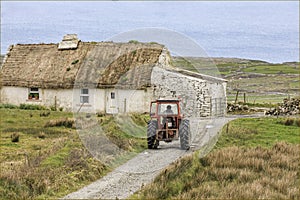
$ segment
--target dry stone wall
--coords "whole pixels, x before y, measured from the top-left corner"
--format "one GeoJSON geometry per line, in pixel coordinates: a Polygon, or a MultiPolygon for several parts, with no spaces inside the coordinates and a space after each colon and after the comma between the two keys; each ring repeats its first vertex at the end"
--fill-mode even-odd
{"type": "Polygon", "coordinates": [[[209,91],[209,87],[207,81],[184,75],[165,68],[154,67],[152,71],[151,80],[153,87],[153,94],[154,98],[159,99],[178,99],[178,98],[182,100],[182,112],[188,117],[206,117],[211,115],[211,97],[209,91]]]}
{"type": "Polygon", "coordinates": [[[287,98],[283,100],[283,103],[277,104],[279,105],[275,108],[270,109],[270,110],[265,112],[265,115],[272,115],[276,116],[281,115],[295,115],[300,114],[300,98],[296,98],[288,99],[287,98]]]}

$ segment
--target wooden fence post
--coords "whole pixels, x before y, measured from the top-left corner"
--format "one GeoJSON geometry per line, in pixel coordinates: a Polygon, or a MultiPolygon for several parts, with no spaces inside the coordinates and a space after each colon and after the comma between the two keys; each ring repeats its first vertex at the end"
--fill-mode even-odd
{"type": "Polygon", "coordinates": [[[239,91],[238,89],[236,94],[235,101],[235,105],[237,103],[238,95],[239,95],[239,91]]]}

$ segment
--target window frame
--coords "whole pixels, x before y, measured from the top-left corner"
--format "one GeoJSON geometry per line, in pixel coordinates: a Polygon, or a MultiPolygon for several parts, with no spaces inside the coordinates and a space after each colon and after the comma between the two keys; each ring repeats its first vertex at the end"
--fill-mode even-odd
{"type": "Polygon", "coordinates": [[[116,95],[115,96],[115,92],[111,92],[111,99],[115,99],[116,95]]]}
{"type": "Polygon", "coordinates": [[[40,92],[39,88],[35,87],[30,87],[32,88],[28,88],[28,100],[39,100],[40,98],[40,92]]]}
{"type": "Polygon", "coordinates": [[[83,104],[87,103],[88,104],[90,99],[89,98],[89,89],[87,88],[82,88],[80,91],[80,103],[83,104]]]}

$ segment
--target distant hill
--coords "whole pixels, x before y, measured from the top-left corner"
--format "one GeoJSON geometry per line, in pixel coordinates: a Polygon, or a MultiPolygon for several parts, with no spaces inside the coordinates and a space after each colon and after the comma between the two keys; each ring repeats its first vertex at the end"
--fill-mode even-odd
{"type": "Polygon", "coordinates": [[[219,76],[228,80],[227,89],[227,100],[230,102],[235,100],[238,91],[245,94],[240,95],[239,101],[243,101],[245,100],[249,103],[281,103],[283,98],[299,96],[299,62],[270,63],[265,61],[257,60],[234,58],[221,58],[214,57],[210,58],[190,57],[173,57],[172,64],[177,67],[210,75],[219,76]],[[242,96],[246,94],[245,98],[242,96]]]}

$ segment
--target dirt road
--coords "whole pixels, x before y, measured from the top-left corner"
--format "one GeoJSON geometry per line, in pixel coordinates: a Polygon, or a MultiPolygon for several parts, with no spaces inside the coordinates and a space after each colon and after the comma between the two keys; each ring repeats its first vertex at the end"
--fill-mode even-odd
{"type": "Polygon", "coordinates": [[[127,198],[142,187],[152,181],[160,172],[163,169],[179,158],[193,152],[195,150],[200,149],[201,153],[199,154],[202,156],[206,155],[213,147],[217,139],[219,130],[229,121],[237,117],[233,117],[229,118],[199,119],[190,119],[192,136],[191,139],[191,149],[187,151],[179,149],[179,142],[165,143],[160,144],[159,149],[153,150],[146,150],[105,176],[97,181],[83,188],[64,197],[66,199],[122,199],[127,198]]]}

